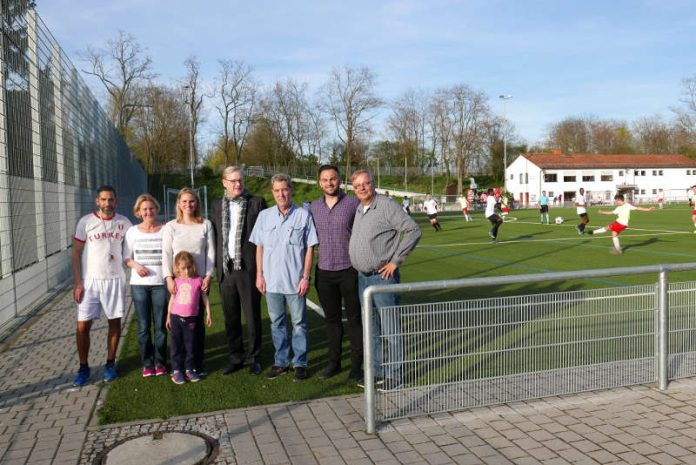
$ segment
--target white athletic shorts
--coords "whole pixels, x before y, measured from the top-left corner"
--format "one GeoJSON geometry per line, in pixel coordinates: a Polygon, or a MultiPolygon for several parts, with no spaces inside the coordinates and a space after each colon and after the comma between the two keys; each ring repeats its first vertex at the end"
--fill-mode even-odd
{"type": "Polygon", "coordinates": [[[124,280],[120,278],[112,279],[87,279],[84,283],[85,292],[82,301],[78,306],[78,321],[88,321],[98,319],[102,308],[107,319],[122,318],[125,313],[126,290],[124,280]]]}

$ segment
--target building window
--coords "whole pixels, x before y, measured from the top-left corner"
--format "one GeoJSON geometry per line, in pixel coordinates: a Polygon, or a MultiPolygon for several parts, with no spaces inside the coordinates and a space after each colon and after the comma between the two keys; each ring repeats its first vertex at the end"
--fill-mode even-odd
{"type": "Polygon", "coordinates": [[[564,182],[575,182],[576,180],[576,176],[564,176],[564,182]]]}
{"type": "Polygon", "coordinates": [[[663,176],[664,175],[663,170],[659,170],[659,176],[663,176]]]}
{"type": "Polygon", "coordinates": [[[592,174],[591,176],[582,176],[582,181],[585,182],[594,182],[595,178],[592,174]]]}
{"type": "Polygon", "coordinates": [[[514,174],[511,173],[510,176],[510,180],[514,180],[514,174]]]}
{"type": "Polygon", "coordinates": [[[656,195],[657,193],[657,189],[653,189],[652,192],[653,195],[656,195]]]}
{"type": "Polygon", "coordinates": [[[645,195],[646,192],[645,189],[641,189],[640,193],[641,195],[645,195]]]}
{"type": "Polygon", "coordinates": [[[634,196],[638,196],[640,192],[638,189],[635,189],[634,192],[634,196]]]}
{"type": "Polygon", "coordinates": [[[686,173],[687,175],[691,175],[691,170],[687,170],[686,173]]]}
{"type": "Polygon", "coordinates": [[[642,176],[646,176],[646,172],[645,170],[641,170],[640,175],[642,176]]]}
{"type": "Polygon", "coordinates": [[[622,177],[623,175],[624,177],[624,171],[619,171],[618,174],[618,176],[622,177]]]}
{"type": "Polygon", "coordinates": [[[601,175],[601,181],[608,182],[614,181],[613,180],[613,175],[609,174],[605,175],[601,175]]]}
{"type": "Polygon", "coordinates": [[[639,172],[638,170],[634,170],[634,176],[639,176],[639,172]]]}
{"type": "Polygon", "coordinates": [[[548,183],[553,183],[557,182],[557,174],[555,173],[545,173],[544,176],[544,181],[548,183]]]}

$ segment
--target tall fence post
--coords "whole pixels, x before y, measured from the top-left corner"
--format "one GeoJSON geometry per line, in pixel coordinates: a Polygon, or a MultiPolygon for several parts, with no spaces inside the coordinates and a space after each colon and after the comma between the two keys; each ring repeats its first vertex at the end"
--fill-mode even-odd
{"type": "Polygon", "coordinates": [[[668,375],[667,371],[668,357],[669,328],[668,321],[668,272],[663,269],[659,272],[657,289],[658,293],[658,321],[657,336],[658,340],[657,349],[657,382],[659,390],[663,390],[667,389],[668,375]]]}
{"type": "Polygon", "coordinates": [[[372,343],[373,339],[373,327],[372,290],[369,286],[364,292],[362,306],[362,316],[364,356],[363,364],[364,368],[365,406],[366,433],[373,434],[376,426],[375,415],[375,397],[374,374],[374,358],[373,354],[374,348],[372,343]]]}

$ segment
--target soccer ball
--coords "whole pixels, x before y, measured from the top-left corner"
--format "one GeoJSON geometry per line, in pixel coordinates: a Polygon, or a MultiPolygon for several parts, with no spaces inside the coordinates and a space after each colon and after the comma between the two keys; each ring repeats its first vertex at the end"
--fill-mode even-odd
{"type": "Polygon", "coordinates": [[[554,221],[555,221],[555,224],[559,225],[564,223],[564,218],[559,216],[560,217],[556,217],[554,221]]]}

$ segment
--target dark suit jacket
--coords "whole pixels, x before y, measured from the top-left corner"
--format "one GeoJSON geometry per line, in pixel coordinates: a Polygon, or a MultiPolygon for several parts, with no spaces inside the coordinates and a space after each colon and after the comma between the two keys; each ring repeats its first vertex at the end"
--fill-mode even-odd
{"type": "MultiPolygon", "coordinates": [[[[257,219],[259,213],[267,207],[265,199],[259,197],[251,196],[248,201],[244,221],[242,232],[242,269],[247,270],[253,274],[251,278],[255,280],[256,268],[256,245],[248,241],[257,219]]],[[[216,240],[216,273],[219,283],[222,283],[224,277],[223,272],[225,265],[226,259],[223,255],[223,240],[228,239],[222,237],[222,199],[218,198],[213,201],[212,206],[212,216],[210,219],[214,227],[216,240]]]]}

